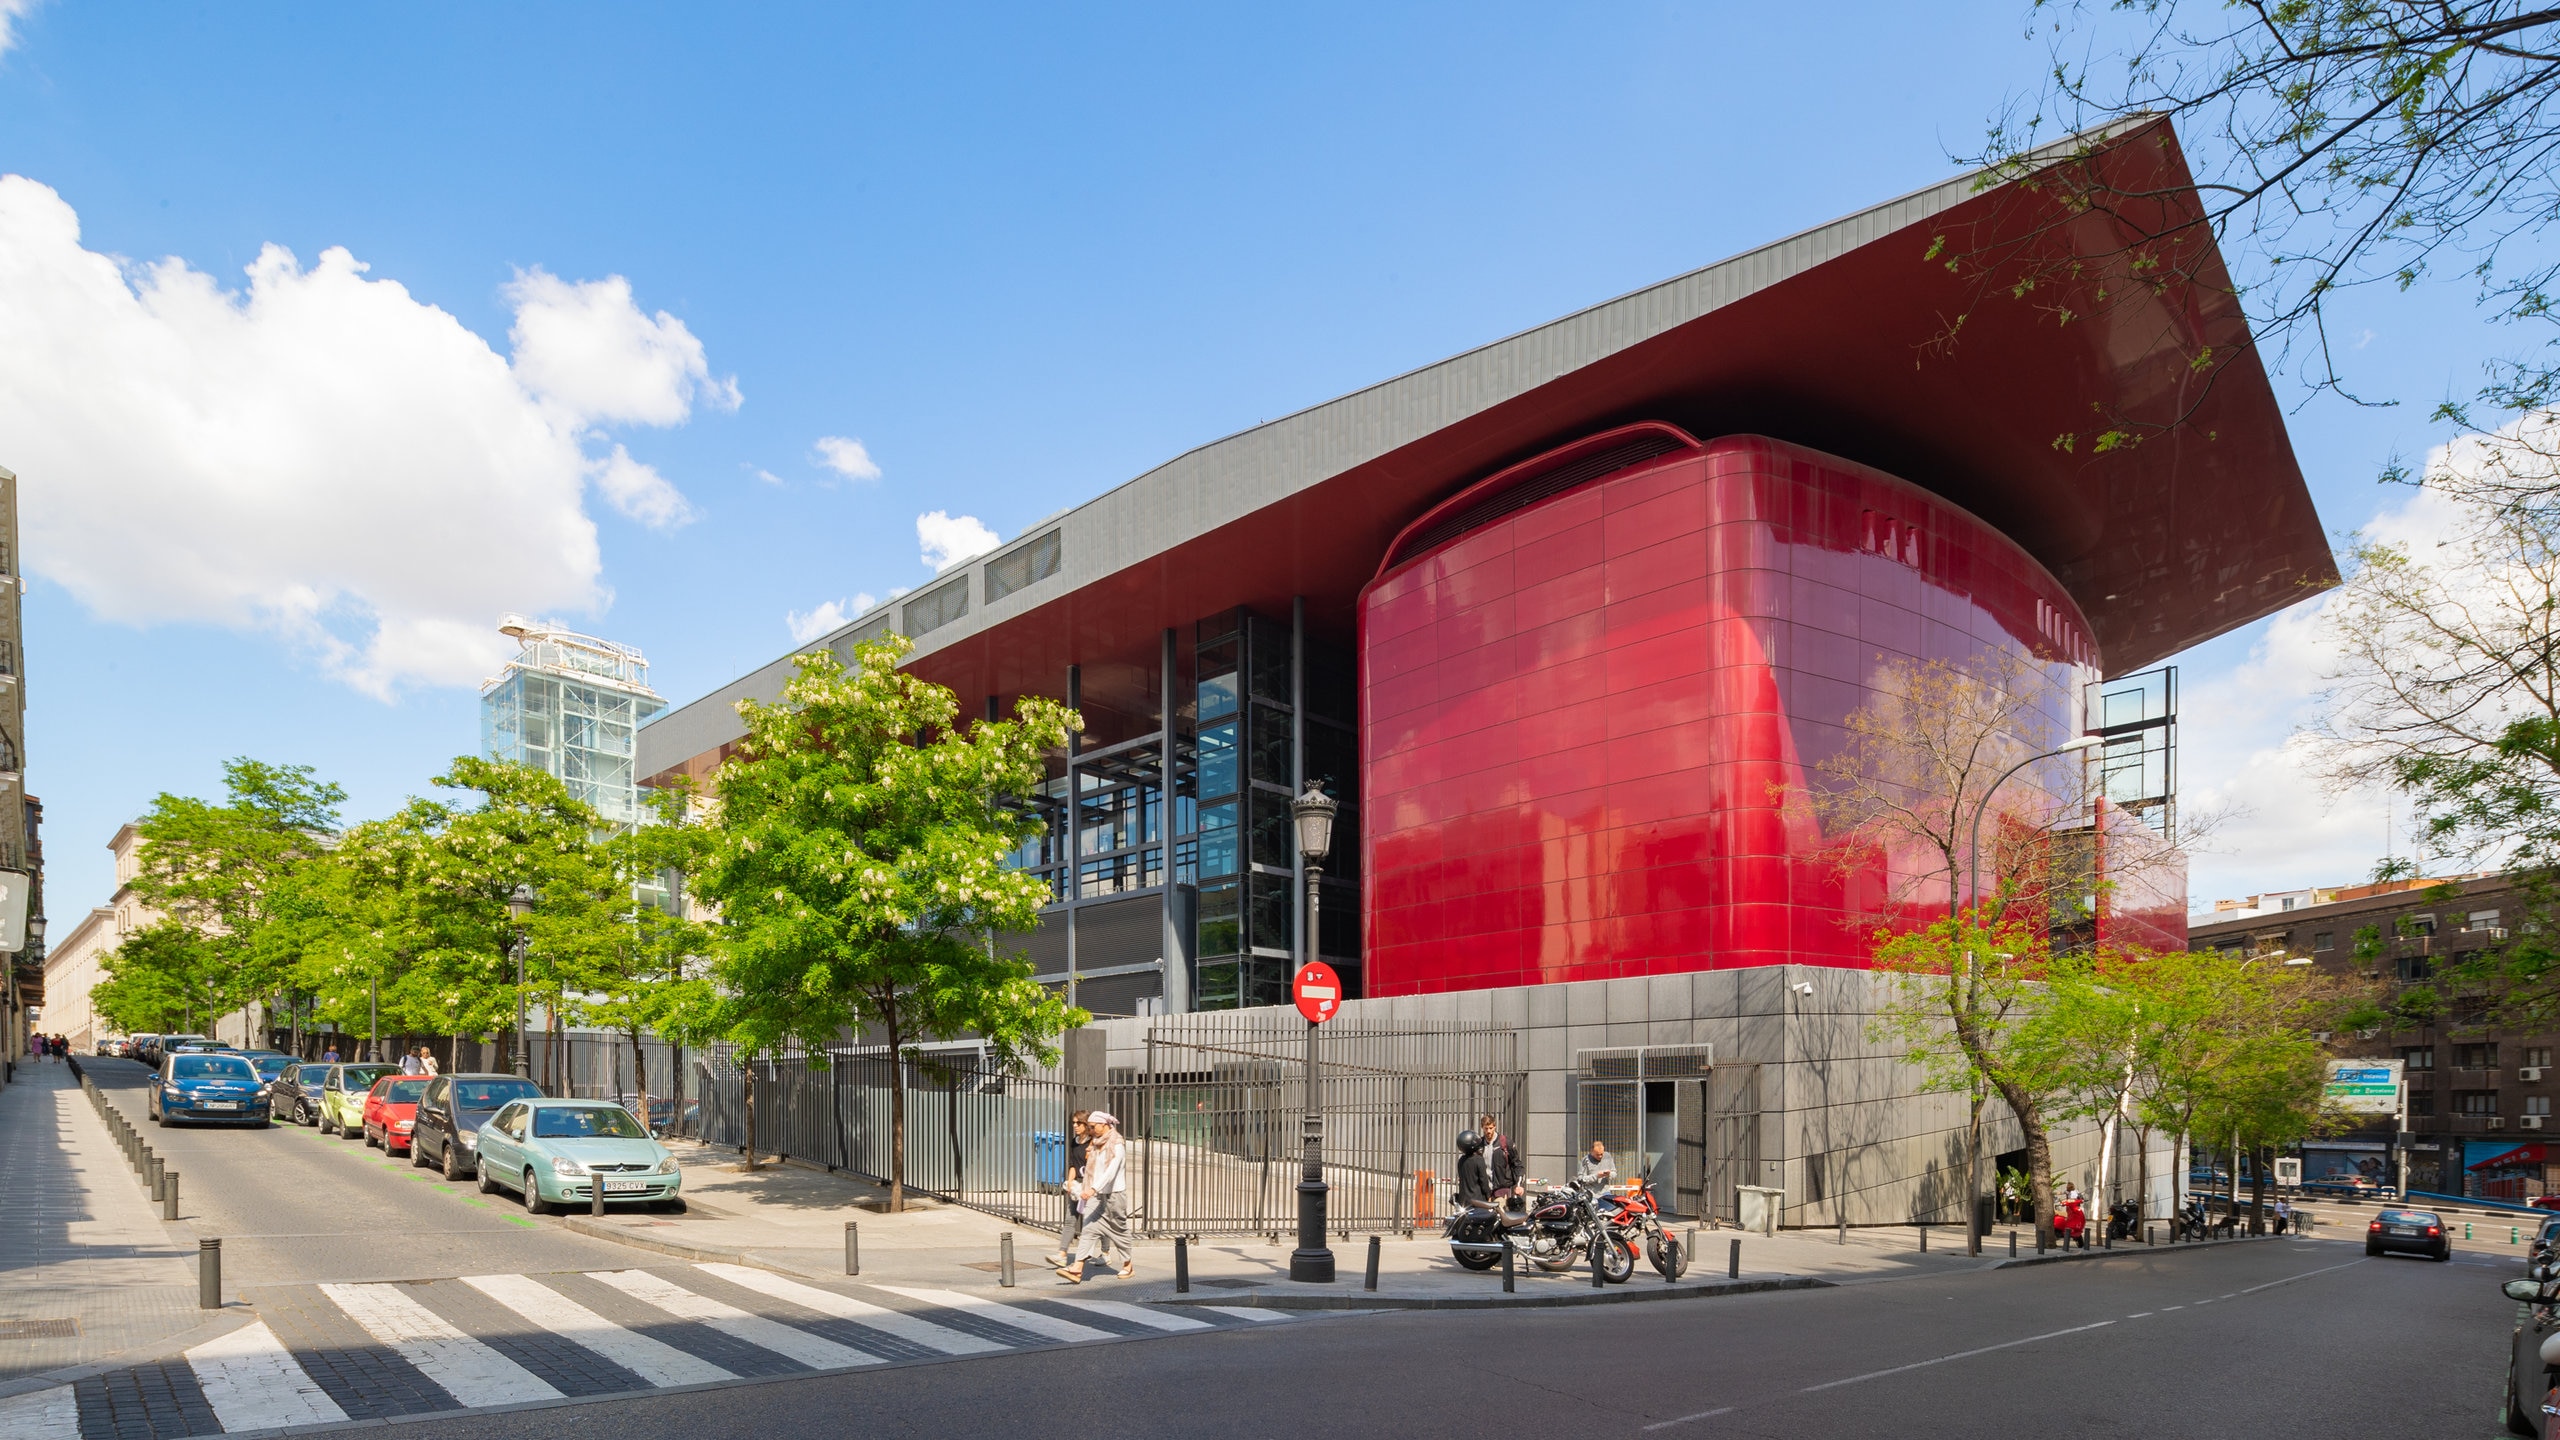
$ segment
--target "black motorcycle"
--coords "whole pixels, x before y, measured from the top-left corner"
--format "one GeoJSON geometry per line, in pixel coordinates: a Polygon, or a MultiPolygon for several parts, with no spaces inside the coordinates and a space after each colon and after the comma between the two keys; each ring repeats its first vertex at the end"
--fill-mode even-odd
{"type": "Polygon", "coordinates": [[[1632,1277],[1636,1256],[1631,1242],[1601,1217],[1597,1202],[1603,1186],[1578,1184],[1542,1189],[1523,1212],[1469,1205],[1451,1216],[1446,1231],[1454,1259],[1467,1270],[1486,1271],[1499,1265],[1506,1249],[1551,1274],[1569,1271],[1578,1259],[1589,1257],[1607,1283],[1621,1283],[1632,1277]]]}
{"type": "Polygon", "coordinates": [[[2135,1238],[2140,1214],[2139,1208],[2134,1202],[2126,1201],[2110,1206],[2107,1233],[2109,1240],[2131,1240],[2135,1238]]]}

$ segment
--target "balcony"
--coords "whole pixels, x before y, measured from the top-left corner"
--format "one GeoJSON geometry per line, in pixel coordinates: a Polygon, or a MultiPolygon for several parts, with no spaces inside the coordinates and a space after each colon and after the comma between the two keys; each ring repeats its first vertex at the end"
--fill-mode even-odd
{"type": "Polygon", "coordinates": [[[2477,1134],[2502,1133],[2511,1128],[2511,1123],[2507,1117],[2497,1115],[2457,1114],[2451,1117],[2454,1132],[2460,1134],[2477,1134]]]}

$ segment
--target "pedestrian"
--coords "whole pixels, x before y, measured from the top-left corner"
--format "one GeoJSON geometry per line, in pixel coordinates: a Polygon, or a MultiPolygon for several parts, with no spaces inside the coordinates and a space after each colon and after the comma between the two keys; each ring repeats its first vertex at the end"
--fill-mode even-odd
{"type": "Polygon", "coordinates": [[[1516,1199],[1522,1172],[1517,1147],[1509,1137],[1500,1133],[1493,1114],[1479,1115],[1477,1132],[1484,1140],[1484,1159],[1492,1197],[1496,1202],[1516,1199]]]}
{"type": "Polygon", "coordinates": [[[412,1048],[403,1051],[400,1063],[400,1072],[404,1075],[418,1075],[423,1073],[423,1066],[419,1057],[420,1048],[412,1048]]]}
{"type": "Polygon", "coordinates": [[[1595,1138],[1577,1168],[1576,1183],[1603,1189],[1615,1179],[1614,1162],[1602,1141],[1595,1138]]]}
{"type": "Polygon", "coordinates": [[[1085,1206],[1082,1229],[1069,1264],[1056,1272],[1069,1283],[1083,1283],[1085,1262],[1100,1256],[1108,1264],[1117,1256],[1117,1277],[1125,1279],[1134,1277],[1134,1257],[1128,1236],[1129,1220],[1125,1183],[1125,1144],[1113,1115],[1099,1110],[1088,1113],[1089,1142],[1080,1194],[1085,1206]]]}
{"type": "Polygon", "coordinates": [[[1090,1134],[1089,1111],[1076,1110],[1071,1113],[1062,1173],[1062,1191],[1067,1201],[1057,1249],[1044,1258],[1053,1268],[1065,1269],[1073,1263],[1072,1256],[1084,1225],[1079,1207],[1081,1186],[1090,1134]]]}
{"type": "Polygon", "coordinates": [[[1482,1132],[1470,1130],[1461,1134],[1458,1140],[1460,1156],[1457,1166],[1458,1179],[1456,1201],[1462,1208],[1485,1208],[1495,1203],[1487,1155],[1489,1148],[1482,1132]]]}
{"type": "Polygon", "coordinates": [[[2289,1201],[2279,1197],[2275,1203],[2273,1209],[2273,1234],[2283,1235],[2288,1232],[2292,1213],[2289,1201]]]}
{"type": "Polygon", "coordinates": [[[324,1063],[338,1063],[341,1059],[340,1053],[334,1041],[325,1048],[322,1058],[324,1063]]]}
{"type": "Polygon", "coordinates": [[[439,1064],[429,1048],[422,1046],[419,1050],[421,1073],[432,1078],[440,1074],[439,1064]]]}

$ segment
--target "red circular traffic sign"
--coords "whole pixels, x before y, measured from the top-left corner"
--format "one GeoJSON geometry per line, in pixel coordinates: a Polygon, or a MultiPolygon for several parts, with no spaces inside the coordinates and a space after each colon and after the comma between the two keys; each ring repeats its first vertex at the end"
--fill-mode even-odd
{"type": "Polygon", "coordinates": [[[1296,1008],[1311,1023],[1321,1023],[1331,1018],[1339,1009],[1342,998],[1342,985],[1336,972],[1322,961],[1313,961],[1300,968],[1293,979],[1292,992],[1296,1008]]]}

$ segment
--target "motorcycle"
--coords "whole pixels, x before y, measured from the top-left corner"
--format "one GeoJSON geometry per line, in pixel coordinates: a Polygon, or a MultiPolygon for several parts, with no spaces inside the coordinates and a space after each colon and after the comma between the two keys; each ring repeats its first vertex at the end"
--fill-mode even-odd
{"type": "MultiPolygon", "coordinates": [[[[1601,1186],[1576,1184],[1541,1189],[1522,1214],[1486,1206],[1470,1206],[1451,1215],[1446,1231],[1454,1259],[1468,1270],[1487,1271],[1499,1264],[1506,1249],[1550,1274],[1569,1271],[1577,1259],[1589,1257],[1606,1283],[1622,1283],[1634,1273],[1633,1245],[1601,1216],[1596,1200],[1601,1186]]],[[[1545,1183],[1529,1179],[1524,1186],[1537,1187],[1545,1183]]]]}
{"type": "Polygon", "coordinates": [[[2118,1203],[2110,1207],[2107,1235],[2110,1240],[2130,1240],[2135,1238],[2140,1214],[2139,1207],[2133,1202],[2127,1201],[2118,1203]]]}
{"type": "Polygon", "coordinates": [[[1622,1193],[1611,1198],[1607,1221],[1613,1234],[1623,1236],[1629,1243],[1641,1236],[1648,1261],[1666,1281],[1677,1282],[1690,1260],[1679,1237],[1662,1226],[1659,1202],[1649,1183],[1640,1178],[1630,1182],[1622,1193]]]}

